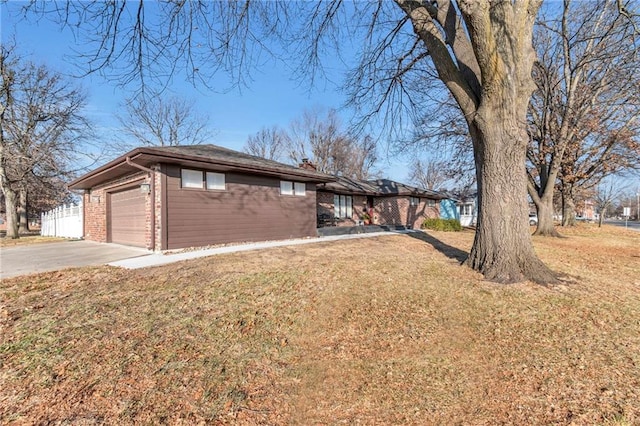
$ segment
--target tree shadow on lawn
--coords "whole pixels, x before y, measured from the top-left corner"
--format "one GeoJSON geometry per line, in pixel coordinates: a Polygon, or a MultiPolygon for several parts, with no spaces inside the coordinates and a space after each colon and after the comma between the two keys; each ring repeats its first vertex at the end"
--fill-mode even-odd
{"type": "Polygon", "coordinates": [[[411,237],[425,242],[429,244],[436,250],[440,252],[449,258],[459,261],[462,264],[467,258],[469,254],[466,252],[457,248],[447,244],[430,235],[425,232],[410,232],[406,234],[411,237]]]}

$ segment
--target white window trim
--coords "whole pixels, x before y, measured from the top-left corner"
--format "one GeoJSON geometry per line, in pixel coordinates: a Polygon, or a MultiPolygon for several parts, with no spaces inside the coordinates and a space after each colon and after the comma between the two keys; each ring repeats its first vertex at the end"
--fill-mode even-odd
{"type": "Polygon", "coordinates": [[[294,195],[294,186],[293,182],[289,181],[280,181],[280,194],[283,195],[294,195]]]}
{"type": "Polygon", "coordinates": [[[306,196],[306,184],[304,183],[298,182],[294,182],[294,195],[297,196],[306,196]]]}
{"type": "Polygon", "coordinates": [[[206,172],[206,190],[226,190],[226,177],[224,173],[210,172],[206,172]]]}
{"type": "Polygon", "coordinates": [[[198,170],[182,168],[181,171],[181,188],[190,189],[203,189],[204,185],[203,174],[202,170],[198,170]],[[200,178],[200,183],[198,187],[196,184],[196,174],[199,174],[200,178]],[[188,179],[192,179],[191,183],[188,179]]]}
{"type": "Polygon", "coordinates": [[[351,219],[353,216],[353,199],[351,195],[342,195],[334,194],[334,217],[344,219],[351,219]]]}
{"type": "Polygon", "coordinates": [[[306,184],[302,182],[285,181],[280,181],[280,194],[282,195],[303,197],[306,196],[306,184]]]}
{"type": "Polygon", "coordinates": [[[419,197],[415,197],[411,196],[410,199],[410,206],[419,206],[420,202],[420,198],[419,197]]]}

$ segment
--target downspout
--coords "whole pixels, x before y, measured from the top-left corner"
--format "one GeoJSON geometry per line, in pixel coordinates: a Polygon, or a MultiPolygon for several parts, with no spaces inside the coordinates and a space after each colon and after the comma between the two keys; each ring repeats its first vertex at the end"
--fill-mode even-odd
{"type": "Polygon", "coordinates": [[[155,240],[156,229],[155,222],[156,217],[155,208],[156,210],[155,201],[155,172],[151,169],[132,162],[130,157],[126,156],[125,160],[127,164],[138,169],[149,173],[150,175],[151,208],[151,241],[152,251],[155,251],[156,247],[155,240]]]}

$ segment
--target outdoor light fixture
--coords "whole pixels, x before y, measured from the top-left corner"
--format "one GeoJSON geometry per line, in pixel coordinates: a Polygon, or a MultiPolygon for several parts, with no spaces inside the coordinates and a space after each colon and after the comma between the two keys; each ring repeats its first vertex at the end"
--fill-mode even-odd
{"type": "Polygon", "coordinates": [[[144,194],[149,194],[150,192],[150,184],[148,183],[144,183],[140,185],[140,192],[144,194]]]}

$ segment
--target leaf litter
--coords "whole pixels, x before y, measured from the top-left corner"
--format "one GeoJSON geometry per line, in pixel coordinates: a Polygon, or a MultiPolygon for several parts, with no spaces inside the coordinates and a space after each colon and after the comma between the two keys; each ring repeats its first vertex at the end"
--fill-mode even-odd
{"type": "MultiPolygon", "coordinates": [[[[80,268],[4,280],[0,286],[0,424],[337,424],[638,424],[640,415],[640,234],[620,229],[582,225],[565,233],[566,239],[533,237],[537,253],[550,267],[573,280],[551,289],[528,283],[506,286],[489,283],[424,241],[404,235],[326,243],[216,256],[136,271],[105,267],[80,268]]],[[[429,232],[432,237],[467,253],[473,241],[473,232],[456,233],[429,232]]]]}

